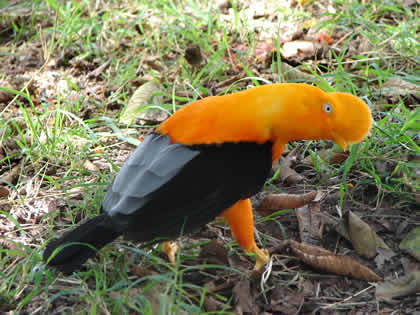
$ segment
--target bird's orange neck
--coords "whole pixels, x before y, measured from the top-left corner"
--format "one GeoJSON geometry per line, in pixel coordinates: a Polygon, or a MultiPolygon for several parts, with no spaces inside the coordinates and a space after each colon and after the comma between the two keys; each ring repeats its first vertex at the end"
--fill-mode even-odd
{"type": "Polygon", "coordinates": [[[306,89],[302,89],[302,84],[274,84],[267,85],[228,95],[204,98],[183,107],[156,129],[158,133],[169,135],[172,141],[189,145],[196,144],[214,144],[226,142],[239,142],[250,141],[260,143],[268,141],[273,141],[273,161],[279,158],[287,142],[291,140],[304,139],[328,139],[329,135],[326,126],[313,117],[313,108],[309,110],[313,96],[307,94],[326,94],[319,89],[305,84],[306,89]]]}

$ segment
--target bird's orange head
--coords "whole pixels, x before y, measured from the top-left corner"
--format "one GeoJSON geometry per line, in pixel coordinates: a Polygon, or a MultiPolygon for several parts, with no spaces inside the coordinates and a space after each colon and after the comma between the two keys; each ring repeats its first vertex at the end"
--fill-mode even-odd
{"type": "MultiPolygon", "coordinates": [[[[369,134],[372,123],[372,116],[369,108],[361,99],[350,94],[339,92],[328,93],[328,95],[331,100],[331,110],[327,115],[327,122],[332,136],[332,140],[345,150],[346,150],[347,146],[351,144],[360,142],[369,134]]],[[[324,105],[324,112],[326,108],[328,105],[324,105]]]]}
{"type": "Polygon", "coordinates": [[[347,149],[348,145],[362,141],[368,135],[372,122],[372,117],[369,107],[359,98],[348,93],[336,92],[328,93],[316,87],[305,84],[287,84],[285,85],[273,85],[272,93],[268,93],[270,100],[265,99],[263,102],[270,105],[266,107],[268,111],[267,117],[271,122],[273,138],[285,142],[292,140],[313,140],[326,139],[331,140],[338,144],[343,150],[347,149]]]}

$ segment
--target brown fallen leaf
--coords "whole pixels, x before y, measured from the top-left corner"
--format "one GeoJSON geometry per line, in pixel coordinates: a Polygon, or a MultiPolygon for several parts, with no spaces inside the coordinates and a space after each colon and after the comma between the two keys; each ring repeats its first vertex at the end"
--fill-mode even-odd
{"type": "MultiPolygon", "coordinates": [[[[360,237],[360,242],[359,241],[357,236],[358,232],[355,232],[359,229],[357,227],[353,227],[353,231],[354,230],[352,238],[350,235],[348,218],[347,217],[340,219],[334,217],[326,213],[321,213],[322,221],[327,225],[331,226],[334,230],[348,241],[352,242],[352,240],[360,243],[360,244],[355,246],[363,246],[363,242],[373,242],[373,236],[366,239],[368,240],[363,240],[363,237],[360,237]]],[[[374,237],[375,249],[377,253],[379,248],[389,249],[385,242],[374,232],[374,237]]],[[[353,225],[357,225],[358,220],[353,217],[351,221],[353,225]]],[[[386,256],[393,257],[389,252],[386,256]]],[[[363,232],[358,234],[363,236],[363,232]]],[[[368,236],[372,234],[369,231],[368,236]]],[[[380,257],[378,263],[380,265],[380,257]]],[[[382,257],[385,259],[387,257],[382,257]]]]}
{"type": "Polygon", "coordinates": [[[295,292],[282,286],[278,286],[273,289],[271,296],[270,303],[271,305],[269,306],[271,311],[274,312],[286,315],[294,315],[299,313],[303,305],[305,300],[303,294],[295,292]]]}
{"type": "Polygon", "coordinates": [[[221,243],[216,240],[213,240],[201,247],[199,258],[204,260],[208,263],[211,264],[215,264],[228,266],[230,265],[229,261],[228,252],[225,247],[221,243]]]}
{"type": "Polygon", "coordinates": [[[406,95],[408,94],[417,95],[419,94],[418,85],[415,84],[404,80],[399,78],[390,78],[384,82],[383,86],[388,90],[383,93],[386,95],[406,95]]]}
{"type": "Polygon", "coordinates": [[[336,231],[336,232],[350,242],[350,238],[348,230],[345,223],[344,224],[344,220],[340,219],[326,213],[322,212],[320,214],[325,225],[328,226],[336,231]]]}
{"type": "Polygon", "coordinates": [[[377,252],[377,247],[389,248],[381,238],[372,230],[370,226],[363,221],[356,215],[352,211],[348,211],[344,218],[347,228],[351,243],[358,254],[367,258],[371,258],[375,256],[377,252]]]}
{"type": "Polygon", "coordinates": [[[206,295],[204,298],[203,304],[205,312],[217,313],[225,309],[226,309],[226,304],[219,301],[214,297],[210,295],[206,295]]]}
{"type": "Polygon", "coordinates": [[[395,112],[399,112],[405,110],[397,106],[402,100],[406,108],[415,110],[419,103],[420,99],[420,95],[418,85],[415,84],[396,77],[389,79],[382,84],[383,91],[381,93],[384,99],[376,104],[375,109],[380,110],[386,111],[390,109],[390,107],[381,106],[381,104],[393,104],[397,105],[395,110],[395,112]]]}
{"type": "Polygon", "coordinates": [[[289,185],[295,185],[302,182],[304,178],[294,170],[291,168],[292,162],[296,157],[295,158],[296,147],[294,150],[290,151],[286,157],[285,158],[281,157],[279,161],[274,168],[275,172],[276,171],[279,166],[280,168],[278,175],[278,176],[281,180],[289,185]]]}
{"type": "Polygon", "coordinates": [[[8,91],[4,90],[0,90],[0,103],[7,103],[11,101],[15,96],[16,95],[8,91]]]}
{"type": "Polygon", "coordinates": [[[145,54],[140,61],[140,63],[143,66],[144,70],[152,69],[158,72],[162,72],[166,69],[165,66],[161,60],[162,56],[158,54],[157,55],[153,55],[145,54]]]}
{"type": "MultiPolygon", "coordinates": [[[[330,149],[325,149],[317,152],[318,157],[319,157],[330,165],[337,164],[341,163],[346,160],[348,156],[348,152],[340,151],[333,151],[330,149]]],[[[309,155],[303,159],[303,163],[310,165],[313,165],[313,161],[311,155],[309,155]]]]}
{"type": "Polygon", "coordinates": [[[235,301],[236,307],[235,309],[240,313],[249,313],[256,314],[258,313],[256,309],[257,306],[255,302],[253,301],[251,291],[251,285],[249,279],[243,278],[234,286],[232,291],[235,301]]]}
{"type": "Polygon", "coordinates": [[[90,171],[94,172],[98,171],[98,170],[97,166],[90,161],[91,160],[86,160],[83,165],[83,168],[90,171]]]}
{"type": "Polygon", "coordinates": [[[394,298],[412,295],[414,296],[415,294],[420,292],[420,271],[415,271],[397,279],[382,282],[377,284],[376,289],[376,297],[378,301],[397,302],[393,300],[394,298]]]}
{"type": "Polygon", "coordinates": [[[0,198],[4,198],[8,196],[9,195],[9,191],[6,187],[2,186],[0,186],[0,198]]]}
{"type": "Polygon", "coordinates": [[[351,277],[367,281],[380,281],[381,279],[374,271],[350,257],[337,255],[325,249],[302,243],[291,240],[289,243],[291,249],[299,259],[317,269],[323,270],[332,273],[351,277]]]}
{"type": "Polygon", "coordinates": [[[269,194],[265,195],[263,200],[261,201],[256,209],[259,215],[263,216],[267,216],[271,214],[276,211],[283,209],[291,209],[301,207],[313,201],[317,194],[317,191],[312,191],[307,193],[298,195],[299,194],[269,194]]]}
{"type": "Polygon", "coordinates": [[[237,281],[236,280],[238,279],[234,278],[230,278],[230,279],[224,281],[220,283],[220,279],[216,279],[206,283],[204,286],[205,289],[209,292],[215,293],[226,290],[231,290],[235,285],[237,281]]]}
{"type": "Polygon", "coordinates": [[[15,184],[16,184],[18,179],[21,168],[21,163],[18,163],[4,176],[0,178],[0,182],[7,182],[14,185],[15,184]]]}
{"type": "Polygon", "coordinates": [[[321,242],[323,234],[323,228],[324,224],[320,215],[320,202],[314,202],[299,208],[295,211],[297,218],[298,222],[300,239],[302,243],[304,243],[319,246],[321,242]]]}

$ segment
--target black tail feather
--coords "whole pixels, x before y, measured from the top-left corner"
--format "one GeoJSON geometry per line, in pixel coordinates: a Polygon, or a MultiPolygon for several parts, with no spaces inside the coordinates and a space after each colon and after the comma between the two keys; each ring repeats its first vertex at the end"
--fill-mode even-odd
{"type": "Polygon", "coordinates": [[[64,273],[69,274],[79,269],[84,262],[89,258],[95,255],[97,251],[107,244],[116,239],[122,233],[115,231],[110,217],[104,213],[100,215],[88,220],[69,232],[66,232],[61,238],[50,241],[47,245],[43,255],[44,260],[46,263],[53,253],[56,255],[48,262],[48,266],[52,266],[64,273]],[[55,253],[54,252],[59,246],[64,246],[55,253]],[[73,244],[67,245],[70,243],[87,243],[85,244],[73,244]]]}

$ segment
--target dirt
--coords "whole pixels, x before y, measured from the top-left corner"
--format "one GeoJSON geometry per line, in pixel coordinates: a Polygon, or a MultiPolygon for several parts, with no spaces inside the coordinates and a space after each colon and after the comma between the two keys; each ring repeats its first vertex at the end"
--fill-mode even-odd
{"type": "MultiPolygon", "coordinates": [[[[378,302],[375,296],[375,285],[369,282],[332,274],[314,269],[301,261],[287,248],[276,251],[285,239],[299,240],[299,227],[295,212],[291,210],[266,220],[257,216],[256,227],[258,238],[263,241],[264,247],[274,251],[269,267],[260,272],[251,271],[255,261],[233,245],[230,231],[225,225],[214,222],[182,240],[183,247],[201,242],[209,242],[200,248],[199,253],[190,254],[190,250],[184,251],[189,257],[181,262],[183,269],[203,263],[220,264],[241,270],[244,274],[239,274],[229,269],[209,268],[191,269],[183,273],[183,282],[205,288],[214,294],[205,296],[202,308],[208,312],[223,310],[243,314],[404,314],[420,314],[420,298],[418,293],[398,298],[392,303],[378,302]],[[227,307],[216,294],[230,301],[227,307]]],[[[120,103],[107,98],[119,88],[108,83],[102,73],[108,71],[99,60],[78,61],[74,51],[70,48],[55,52],[48,64],[44,66],[45,59],[40,54],[40,43],[21,42],[17,45],[15,54],[0,56],[0,73],[5,75],[0,84],[16,90],[28,90],[34,107],[24,97],[18,96],[18,102],[11,102],[14,94],[3,92],[0,96],[0,111],[5,110],[2,119],[11,120],[17,118],[16,123],[21,125],[19,104],[30,111],[45,106],[55,108],[59,93],[73,103],[81,97],[83,110],[79,112],[80,119],[85,120],[105,114],[112,118],[123,109],[120,103]],[[78,90],[67,93],[64,76],[78,86],[78,90]]],[[[350,256],[385,279],[401,276],[415,269],[420,270],[418,262],[410,255],[399,248],[400,241],[420,222],[418,207],[411,199],[401,199],[391,192],[381,190],[371,181],[367,181],[367,175],[355,168],[348,174],[347,183],[352,185],[351,195],[345,195],[340,211],[345,212],[351,210],[363,219],[384,241],[390,248],[393,254],[382,252],[370,260],[356,255],[351,243],[331,229],[325,232],[320,244],[335,254],[350,256]]],[[[0,164],[0,177],[13,184],[25,183],[25,188],[20,190],[28,200],[26,204],[16,203],[13,189],[0,197],[0,207],[11,215],[23,226],[32,226],[32,231],[23,236],[14,231],[15,226],[4,216],[0,217],[0,232],[18,242],[39,247],[47,232],[40,223],[45,215],[53,211],[59,213],[55,223],[71,224],[63,213],[72,208],[84,208],[92,203],[93,192],[78,188],[65,191],[45,185],[37,186],[35,167],[24,160],[20,146],[12,139],[22,140],[15,134],[2,143],[0,158],[8,156],[7,163],[0,164]],[[60,198],[65,192],[69,199],[60,198]]],[[[337,192],[341,178],[330,177],[333,168],[322,169],[321,176],[314,169],[303,162],[308,155],[299,151],[291,167],[303,178],[302,182],[291,185],[275,180],[265,193],[280,191],[294,193],[303,193],[313,190],[323,191],[327,197],[320,204],[320,211],[338,218],[339,196],[337,192]]],[[[113,170],[109,160],[120,166],[135,146],[121,143],[119,139],[102,139],[107,145],[114,144],[118,145],[106,159],[98,155],[91,162],[82,180],[87,183],[98,182],[96,171],[113,170]]],[[[272,79],[273,74],[268,74],[272,56],[272,48],[265,41],[258,56],[250,56],[247,62],[252,71],[268,79],[272,79]]],[[[67,296],[55,299],[45,312],[51,314],[84,309],[82,305],[78,306],[67,296]]],[[[46,296],[34,296],[20,314],[30,313],[41,308],[46,296]]],[[[44,172],[50,176],[63,176],[70,166],[70,162],[59,165],[49,165],[44,172]]],[[[135,257],[131,262],[133,266],[143,264],[147,273],[157,273],[161,271],[156,265],[135,257]]],[[[225,85],[211,80],[205,83],[210,93],[217,93],[231,84],[228,78],[225,85]]],[[[232,62],[230,70],[225,76],[245,77],[246,73],[237,63],[232,62]]],[[[290,64],[302,63],[305,59],[315,62],[317,54],[309,52],[304,57],[293,55],[290,64]]],[[[132,276],[141,276],[143,271],[133,269],[128,273],[132,276]]],[[[51,288],[50,297],[61,290],[60,285],[51,288]]],[[[384,162],[376,167],[385,171],[391,167],[384,162]]],[[[127,87],[129,94],[138,86],[138,81],[127,87]]],[[[187,289],[189,295],[199,296],[199,290],[187,289]]],[[[149,129],[136,129],[136,136],[147,133],[149,129]]],[[[8,37],[1,41],[2,45],[13,39],[8,32],[8,37]]],[[[242,50],[242,43],[235,43],[235,51],[242,50]]],[[[319,144],[314,144],[309,147],[317,151],[319,144]]],[[[86,213],[81,212],[77,221],[85,217],[86,213]]],[[[243,86],[250,84],[252,80],[244,80],[243,86]]],[[[97,191],[100,197],[103,192],[101,186],[97,191]]],[[[261,13],[256,15],[259,19],[265,15],[261,13]]],[[[232,56],[226,56],[226,61],[232,60],[232,56]]],[[[103,131],[99,127],[92,132],[103,131]]]]}

